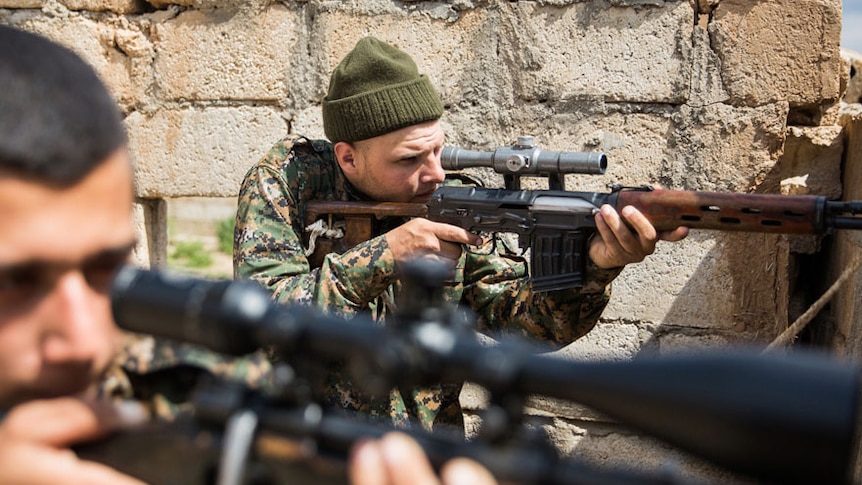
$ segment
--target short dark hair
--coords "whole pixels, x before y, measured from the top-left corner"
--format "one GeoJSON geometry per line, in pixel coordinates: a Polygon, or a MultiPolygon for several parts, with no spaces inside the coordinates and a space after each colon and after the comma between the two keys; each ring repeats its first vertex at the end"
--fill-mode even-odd
{"type": "Polygon", "coordinates": [[[70,185],[82,179],[128,142],[117,104],[92,67],[71,51],[41,36],[11,27],[0,25],[0,130],[0,170],[54,184],[70,185]]]}

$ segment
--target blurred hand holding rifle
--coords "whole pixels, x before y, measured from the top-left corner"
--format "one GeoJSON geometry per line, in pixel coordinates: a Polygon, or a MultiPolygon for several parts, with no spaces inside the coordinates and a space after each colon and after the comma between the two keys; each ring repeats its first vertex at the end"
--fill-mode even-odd
{"type": "Polygon", "coordinates": [[[656,189],[650,186],[634,187],[611,186],[610,193],[565,191],[564,174],[604,174],[608,158],[602,153],[543,151],[536,147],[531,137],[521,137],[513,147],[501,147],[492,152],[471,151],[456,147],[444,147],[441,157],[444,170],[458,170],[475,167],[489,167],[504,175],[505,189],[461,186],[440,186],[426,205],[416,204],[340,201],[314,201],[306,204],[304,221],[306,228],[322,219],[332,226],[334,220],[345,220],[343,240],[316,239],[314,253],[308,257],[312,267],[317,267],[328,252],[340,252],[368,239],[375,233],[374,226],[383,217],[421,217],[458,226],[473,232],[502,232],[517,233],[521,249],[530,249],[530,274],[534,292],[583,287],[589,240],[596,231],[594,216],[604,203],[618,210],[630,205],[640,210],[660,232],[683,226],[696,229],[795,234],[823,234],[838,229],[862,230],[862,201],[828,201],[824,196],[705,192],[656,189]],[[520,190],[520,176],[544,176],[548,178],[549,190],[520,190]]]}
{"type": "Polygon", "coordinates": [[[197,390],[193,415],[82,447],[77,452],[154,484],[345,483],[344,464],[352,445],[363,438],[380,436],[394,429],[390,424],[365,420],[320,407],[312,390],[315,366],[331,360],[347,360],[355,381],[371,393],[385,394],[392,387],[451,381],[470,381],[487,388],[492,396],[477,437],[468,442],[442,432],[429,433],[416,429],[404,430],[420,443],[436,467],[454,456],[471,457],[484,465],[501,481],[510,483],[585,484],[694,484],[672,473],[651,473],[620,469],[601,469],[558,456],[552,445],[522,421],[525,398],[535,394],[578,402],[739,474],[776,484],[850,483],[857,429],[860,376],[858,367],[812,354],[766,354],[742,351],[713,352],[620,362],[573,362],[536,354],[532,346],[504,339],[492,347],[477,342],[466,314],[442,304],[440,288],[447,271],[418,260],[405,270],[405,305],[400,305],[397,326],[386,330],[361,317],[346,322],[308,307],[277,306],[263,289],[251,282],[192,279],[161,272],[126,268],[118,275],[112,297],[115,320],[125,329],[201,345],[218,352],[238,356],[272,345],[287,359],[276,365],[277,389],[270,392],[251,391],[238,383],[216,381],[197,390]]]}

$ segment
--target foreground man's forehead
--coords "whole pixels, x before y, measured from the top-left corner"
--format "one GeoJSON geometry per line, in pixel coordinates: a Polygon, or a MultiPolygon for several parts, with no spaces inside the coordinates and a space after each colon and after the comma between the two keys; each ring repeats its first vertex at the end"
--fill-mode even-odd
{"type": "Polygon", "coordinates": [[[135,233],[132,221],[132,207],[133,197],[131,165],[126,151],[118,151],[79,182],[67,187],[58,187],[37,182],[29,178],[0,176],[0,242],[0,266],[30,261],[61,261],[77,263],[104,252],[124,249],[135,241],[135,233]]]}

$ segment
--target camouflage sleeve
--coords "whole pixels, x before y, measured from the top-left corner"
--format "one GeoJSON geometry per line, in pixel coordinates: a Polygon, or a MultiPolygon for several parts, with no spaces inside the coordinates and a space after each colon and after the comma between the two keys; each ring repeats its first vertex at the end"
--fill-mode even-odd
{"type": "Polygon", "coordinates": [[[277,301],[284,303],[298,303],[318,306],[338,315],[352,315],[386,290],[395,279],[395,261],[384,236],[379,236],[363,243],[341,254],[328,254],[320,268],[311,269],[303,247],[301,235],[296,232],[294,222],[298,217],[297,205],[280,174],[265,167],[255,167],[244,179],[238,199],[234,246],[234,272],[236,277],[255,280],[270,290],[277,301]]]}
{"type": "Polygon", "coordinates": [[[610,297],[610,282],[620,273],[621,268],[607,270],[599,268],[589,261],[586,273],[586,284],[580,289],[575,289],[533,293],[527,277],[526,263],[522,258],[505,256],[492,251],[482,253],[469,252],[465,264],[463,300],[477,313],[480,330],[492,334],[512,334],[525,337],[554,349],[568,344],[588,333],[596,324],[610,297]]]}
{"type": "Polygon", "coordinates": [[[98,389],[101,395],[107,397],[137,400],[146,405],[154,415],[168,420],[192,409],[193,394],[200,383],[199,378],[205,375],[231,381],[241,382],[253,389],[274,389],[274,379],[272,365],[263,350],[241,357],[226,356],[195,345],[125,332],[123,336],[123,345],[98,389]]]}

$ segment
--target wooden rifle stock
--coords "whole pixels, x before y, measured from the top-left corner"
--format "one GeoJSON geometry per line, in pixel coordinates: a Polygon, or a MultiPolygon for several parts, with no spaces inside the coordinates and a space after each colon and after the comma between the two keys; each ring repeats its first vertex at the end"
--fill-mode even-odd
{"type": "MultiPolygon", "coordinates": [[[[319,219],[327,219],[329,228],[333,226],[332,216],[336,215],[344,221],[344,237],[340,239],[324,238],[318,238],[315,242],[315,251],[308,258],[311,268],[320,267],[325,256],[330,253],[334,252],[339,254],[359,244],[372,238],[376,234],[379,221],[388,217],[425,217],[428,213],[425,205],[413,203],[345,201],[309,201],[305,207],[304,227],[307,227],[319,219]]],[[[309,242],[309,233],[305,232],[303,237],[307,247],[309,242]]]]}

